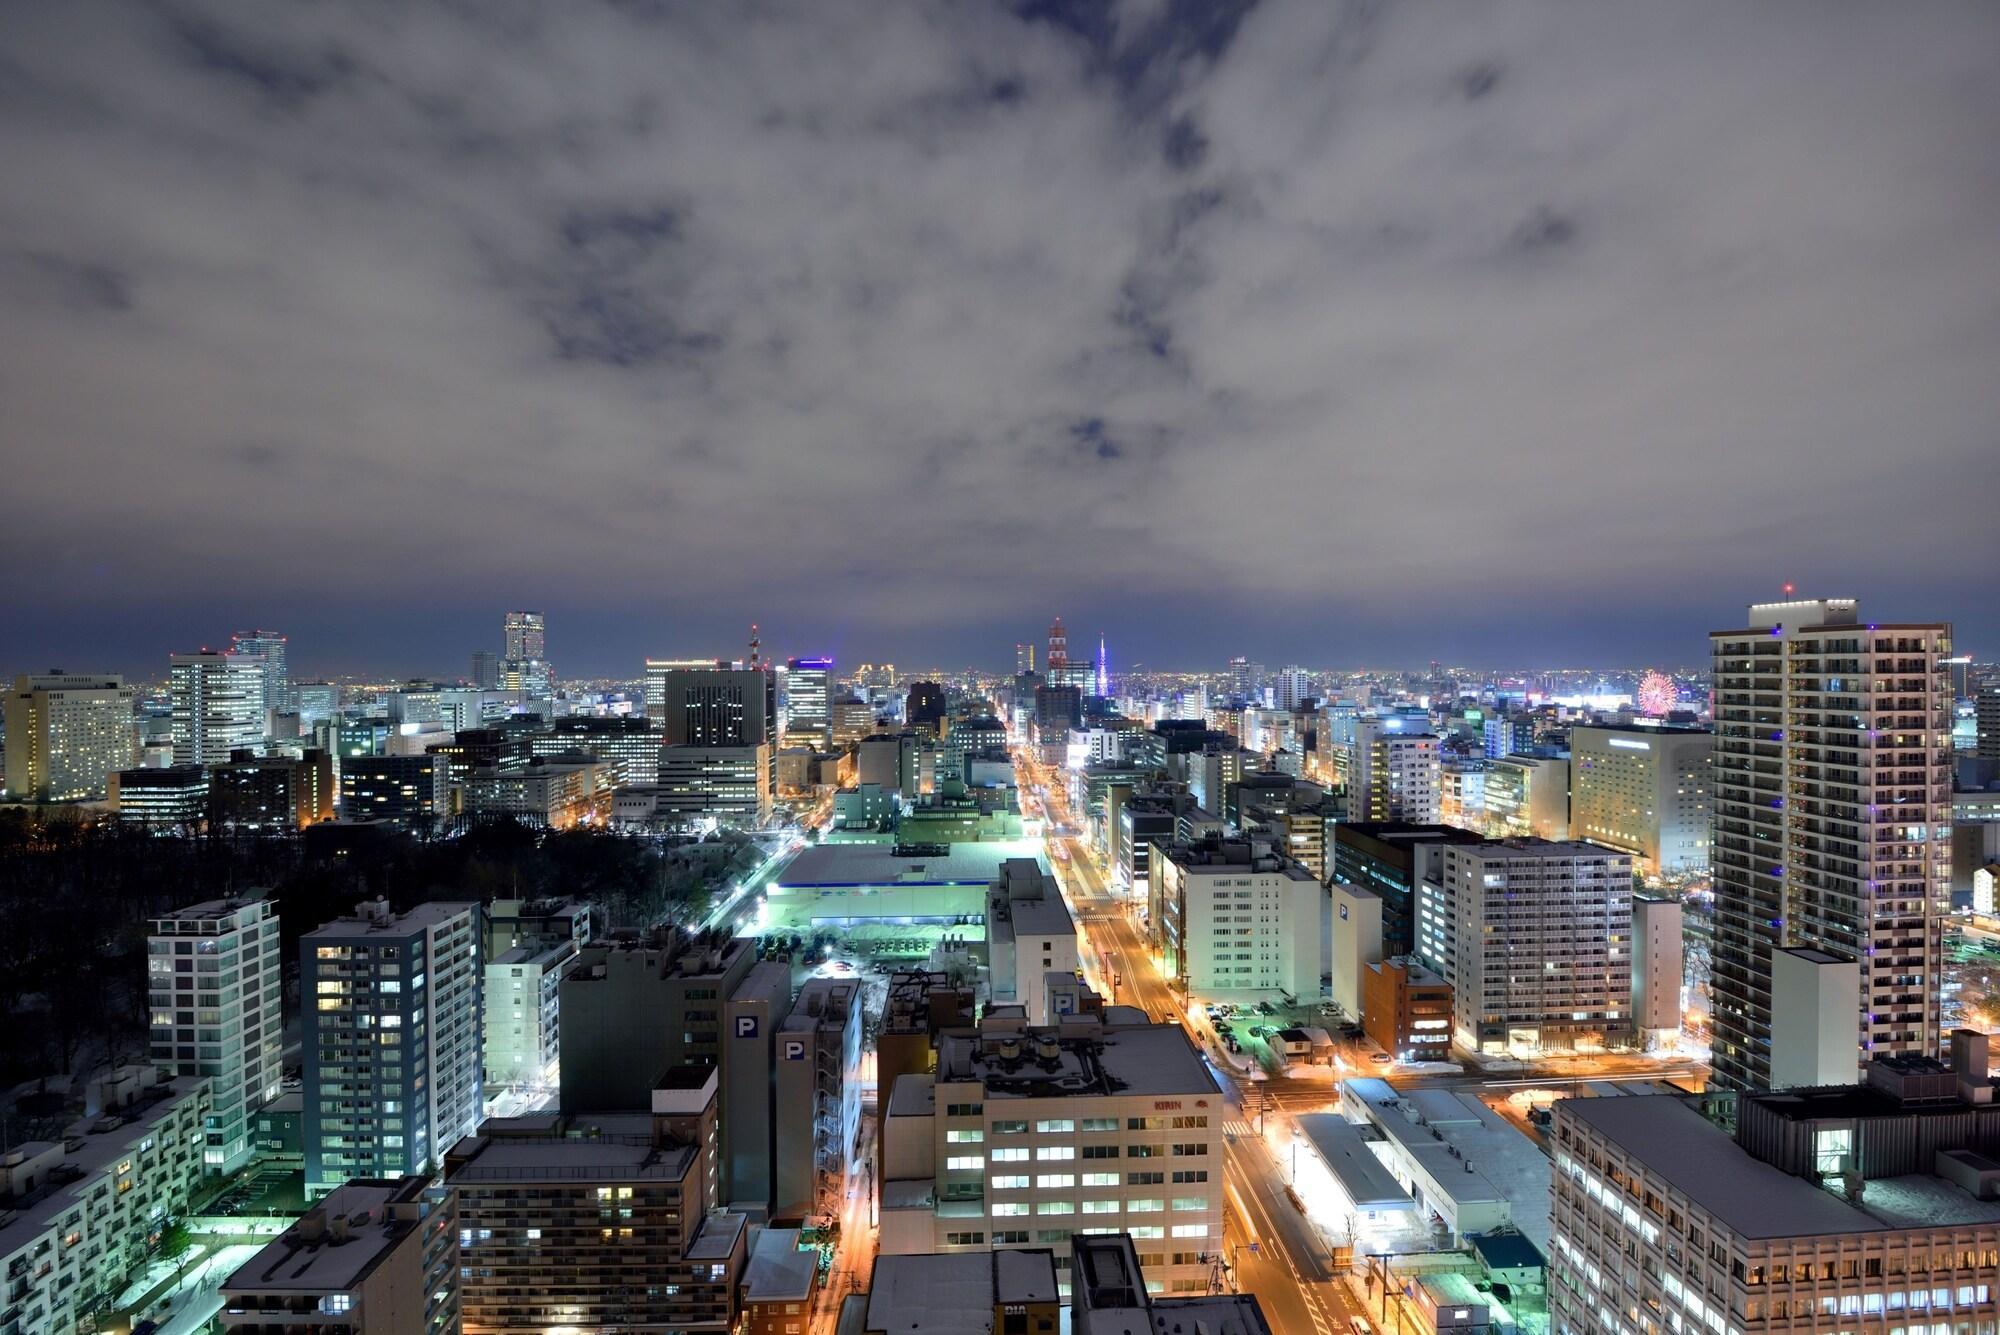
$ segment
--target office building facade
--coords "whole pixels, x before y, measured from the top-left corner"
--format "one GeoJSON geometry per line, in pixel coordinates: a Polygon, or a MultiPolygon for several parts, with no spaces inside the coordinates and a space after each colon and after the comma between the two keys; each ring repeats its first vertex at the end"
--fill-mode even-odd
{"type": "Polygon", "coordinates": [[[1323,970],[1320,883],[1300,864],[1260,841],[1211,839],[1191,844],[1156,845],[1151,853],[1152,906],[1150,926],[1168,978],[1188,996],[1232,1000],[1262,997],[1318,998],[1323,970]]]}
{"type": "Polygon", "coordinates": [[[171,655],[169,673],[171,739],[174,764],[220,764],[238,749],[260,749],[267,734],[265,662],[260,656],[207,651],[171,655]]]}

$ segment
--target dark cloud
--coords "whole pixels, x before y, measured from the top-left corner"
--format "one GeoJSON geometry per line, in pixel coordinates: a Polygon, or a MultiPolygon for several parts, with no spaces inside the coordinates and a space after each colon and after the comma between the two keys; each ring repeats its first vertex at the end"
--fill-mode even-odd
{"type": "Polygon", "coordinates": [[[1781,579],[1962,622],[1961,640],[1990,652],[2000,293],[2000,9],[1975,1],[1908,7],[1619,3],[1504,7],[1131,0],[885,6],[842,0],[757,7],[641,3],[249,6],[214,0],[15,6],[0,21],[0,152],[15,188],[0,209],[0,560],[62,576],[14,583],[0,625],[62,658],[77,626],[158,638],[167,613],[120,604],[141,569],[149,590],[201,589],[220,619],[289,624],[366,666],[449,670],[478,608],[539,600],[601,665],[734,643],[748,619],[801,641],[986,658],[1060,609],[1157,661],[1190,633],[1266,636],[1267,656],[1423,659],[1465,645],[1698,657],[1702,630],[1781,579]]]}

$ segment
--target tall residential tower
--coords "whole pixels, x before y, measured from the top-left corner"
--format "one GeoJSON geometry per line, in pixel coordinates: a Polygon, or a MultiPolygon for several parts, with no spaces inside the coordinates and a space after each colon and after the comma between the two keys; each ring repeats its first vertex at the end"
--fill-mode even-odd
{"type": "Polygon", "coordinates": [[[1890,1055],[1935,1055],[1940,1045],[1941,931],[1949,907],[1952,690],[1947,667],[1952,631],[1947,624],[1861,623],[1854,599],[1820,599],[1752,605],[1744,628],[1712,632],[1715,721],[1712,848],[1716,922],[1713,952],[1714,1078],[1725,1089],[1759,1089],[1770,1083],[1774,1014],[1811,1006],[1810,998],[1773,985],[1772,950],[1800,946],[1859,964],[1861,999],[1855,1026],[1855,1064],[1890,1055]]]}

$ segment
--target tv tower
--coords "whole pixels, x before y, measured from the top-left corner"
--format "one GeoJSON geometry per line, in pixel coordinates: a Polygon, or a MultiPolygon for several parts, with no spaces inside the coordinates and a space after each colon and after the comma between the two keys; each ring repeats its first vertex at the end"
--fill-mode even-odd
{"type": "Polygon", "coordinates": [[[748,667],[752,670],[756,670],[761,666],[760,639],[759,625],[753,622],[750,629],[748,667]]]}
{"type": "Polygon", "coordinates": [[[1095,674],[1095,694],[1100,698],[1109,698],[1109,688],[1108,661],[1104,636],[1101,631],[1099,642],[1095,674]]]}
{"type": "Polygon", "coordinates": [[[1060,671],[1068,667],[1067,639],[1062,620],[1059,615],[1054,620],[1049,632],[1046,664],[1051,681],[1057,680],[1060,671]]]}

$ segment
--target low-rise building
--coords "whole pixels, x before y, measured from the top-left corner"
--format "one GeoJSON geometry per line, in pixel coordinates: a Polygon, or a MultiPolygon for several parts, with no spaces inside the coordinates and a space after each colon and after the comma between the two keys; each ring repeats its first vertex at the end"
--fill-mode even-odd
{"type": "Polygon", "coordinates": [[[123,1066],[98,1083],[93,1098],[102,1111],[69,1127],[60,1140],[20,1142],[0,1154],[0,1307],[0,1328],[16,1335],[67,1335],[119,1292],[131,1271],[141,1264],[171,1218],[183,1214],[203,1173],[204,1120],[210,1108],[210,1082],[204,1077],[171,1077],[151,1066],[123,1066]]]}
{"type": "Polygon", "coordinates": [[[886,1254],[1052,1247],[1060,1280],[1069,1281],[1070,1237],[1097,1227],[1131,1232],[1168,1292],[1205,1292],[1222,1238],[1223,1103],[1208,1068],[1180,1026],[1153,1023],[1133,1008],[1108,1007],[1102,1013],[1066,1017],[1058,1026],[1030,1027],[1015,1008],[990,1011],[975,1031],[948,1031],[940,1036],[935,1072],[897,1078],[885,1107],[879,1247],[886,1254]]]}
{"type": "Polygon", "coordinates": [[[452,1197],[417,1175],[399,1179],[357,1179],[336,1188],[222,1283],[221,1329],[235,1335],[451,1335],[459,1330],[459,1238],[452,1197]]]}
{"type": "Polygon", "coordinates": [[[1060,1329],[1063,1309],[1052,1251],[1044,1248],[947,1255],[877,1254],[867,1292],[846,1301],[859,1314],[851,1317],[844,1310],[840,1330],[865,1335],[1054,1335],[1060,1329]]]}
{"type": "Polygon", "coordinates": [[[1365,964],[1359,1021],[1367,1037],[1390,1056],[1402,1061],[1442,1061],[1449,1057],[1453,1028],[1452,988],[1447,981],[1406,956],[1365,964]]]}
{"type": "Polygon", "coordinates": [[[800,1246],[800,1229],[767,1228],[757,1231],[751,1243],[740,1289],[739,1302],[743,1320],[743,1335],[798,1335],[808,1329],[818,1288],[820,1249],[800,1246]]]}
{"type": "Polygon", "coordinates": [[[198,826],[206,820],[209,795],[208,770],[197,763],[153,768],[124,769],[111,774],[109,782],[110,799],[121,823],[162,830],[198,826]]]}
{"type": "Polygon", "coordinates": [[[1549,1215],[1550,1163],[1537,1144],[1471,1094],[1445,1089],[1417,1089],[1403,1093],[1376,1077],[1350,1077],[1342,1082],[1339,1109],[1343,1116],[1370,1129],[1376,1155],[1422,1210],[1436,1216],[1443,1241],[1462,1242],[1466,1235],[1514,1227],[1546,1251],[1550,1234],[1549,1215]]]}

